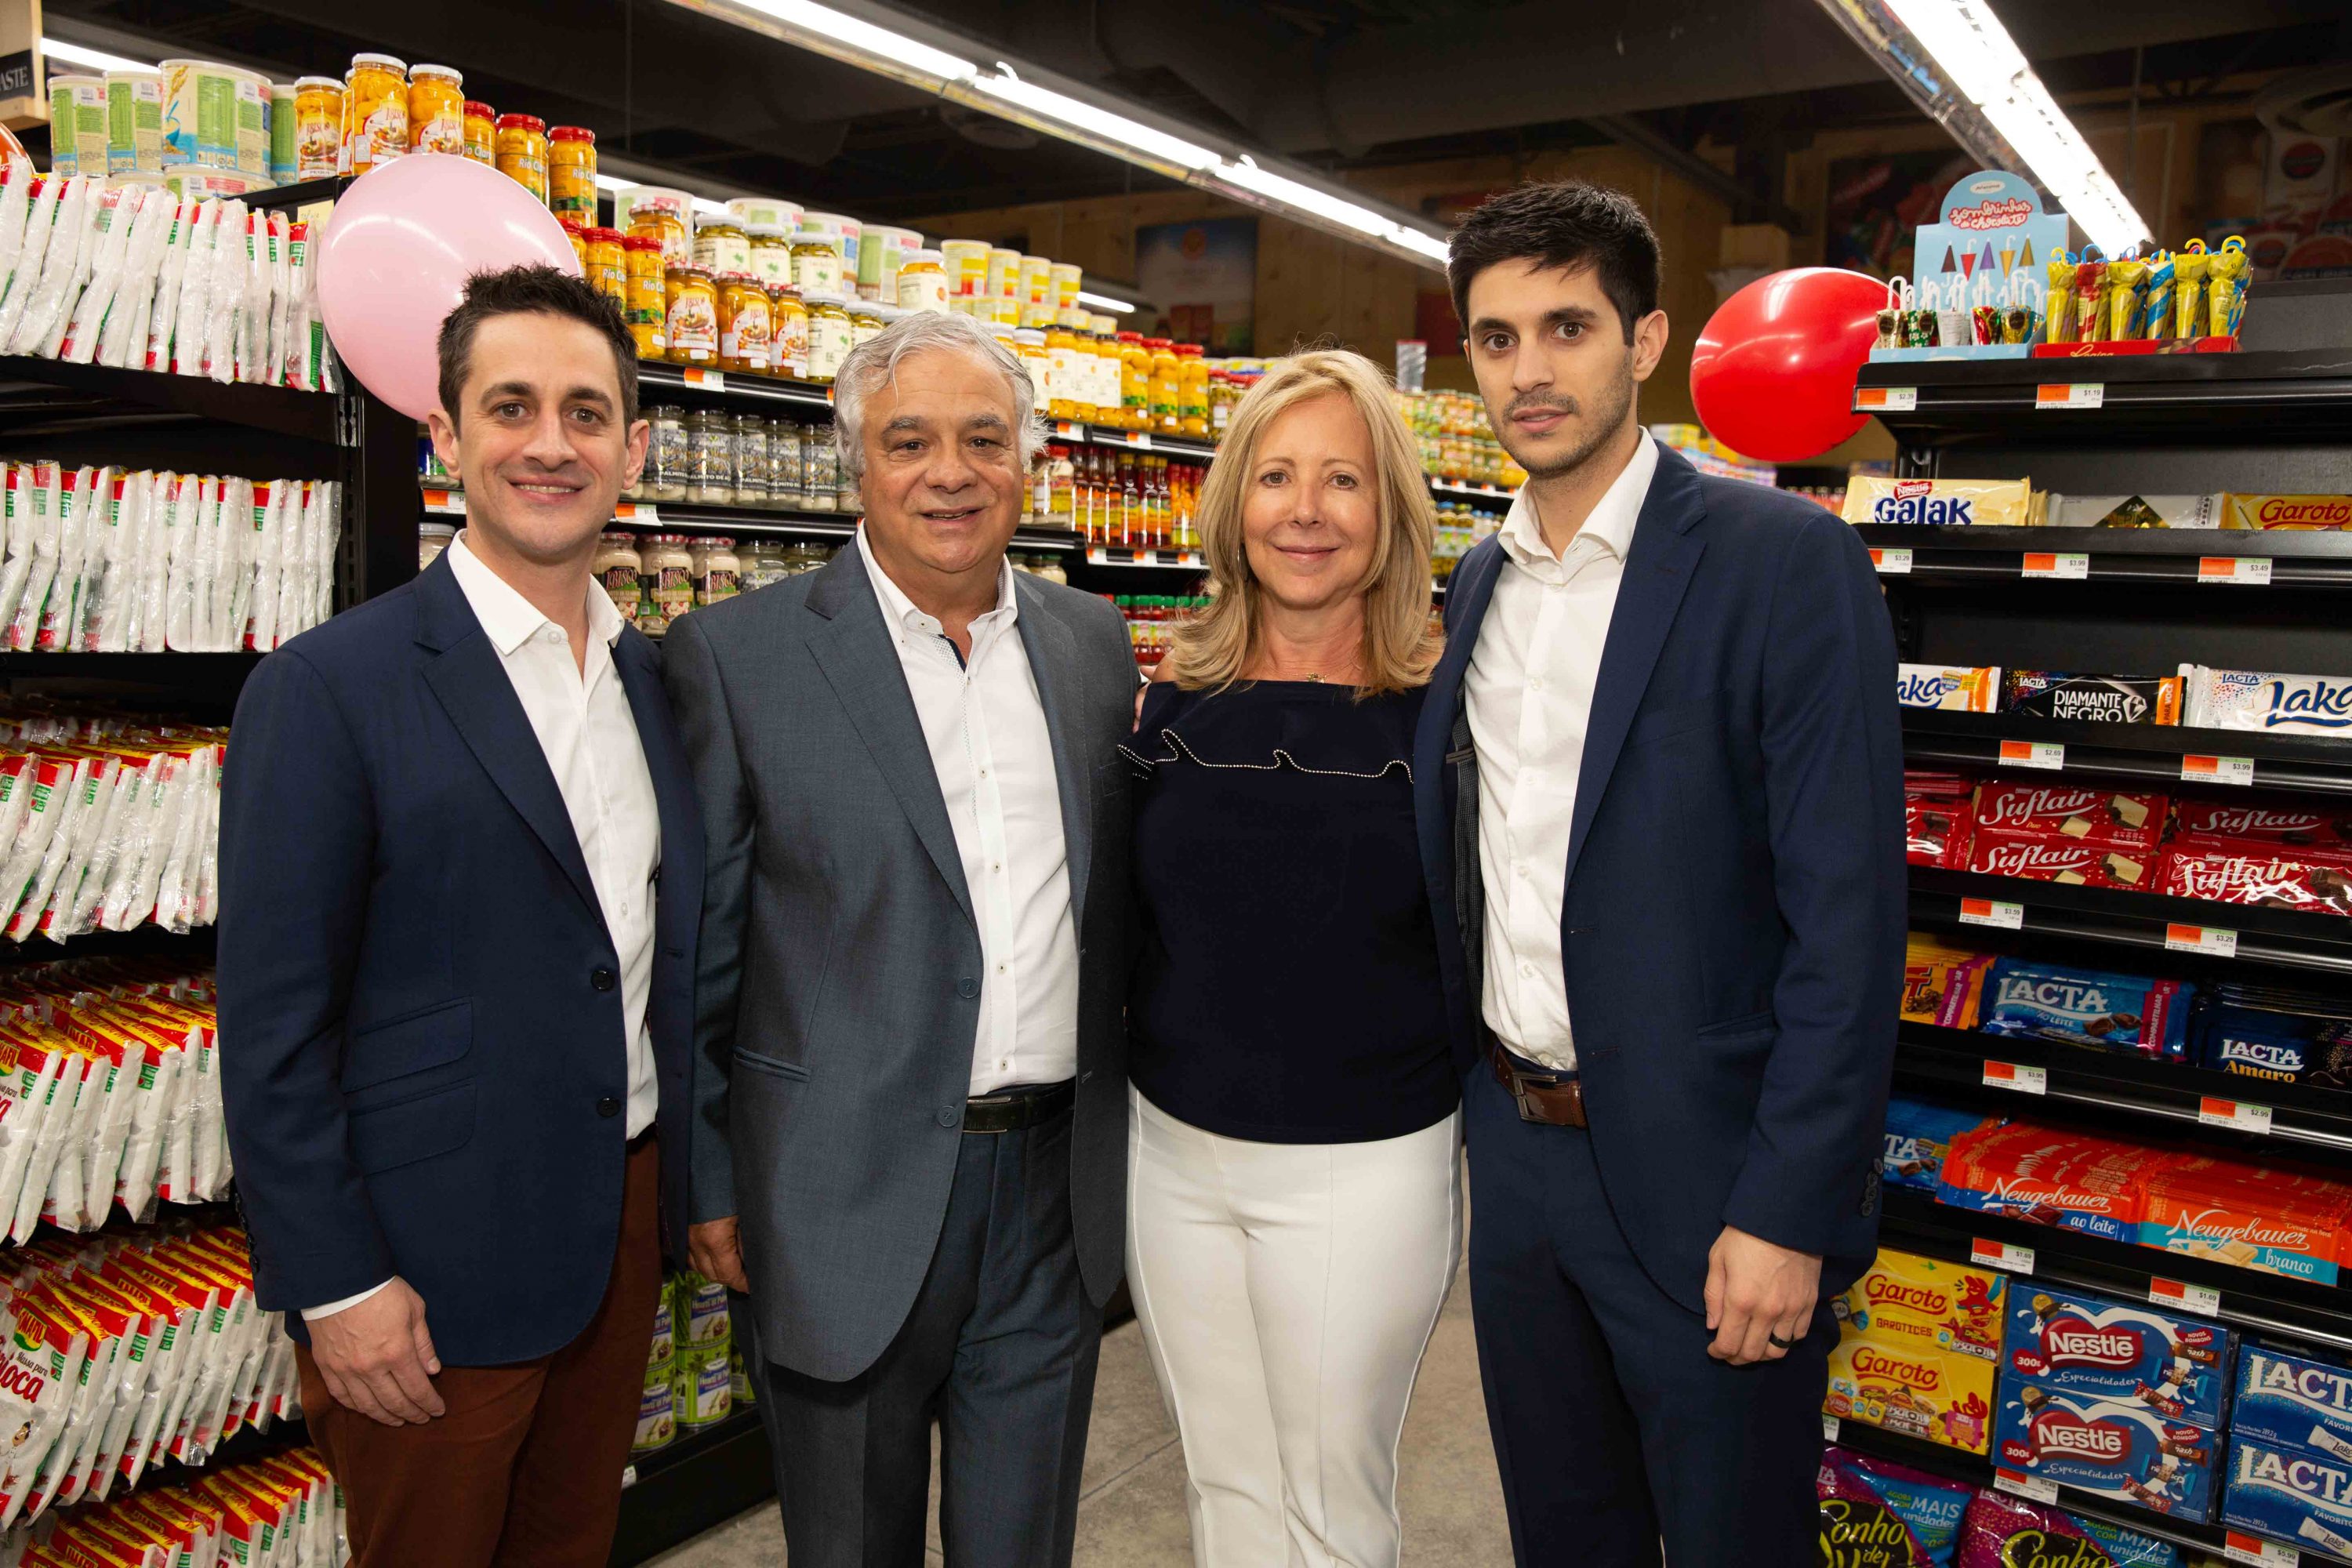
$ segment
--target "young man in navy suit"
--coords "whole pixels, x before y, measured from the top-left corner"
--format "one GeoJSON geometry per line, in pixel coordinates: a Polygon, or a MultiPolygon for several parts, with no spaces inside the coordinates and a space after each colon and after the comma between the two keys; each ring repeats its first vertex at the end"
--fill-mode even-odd
{"type": "Polygon", "coordinates": [[[610,1552],[661,1274],[662,1170],[671,1167],[670,1234],[683,1240],[692,992],[705,845],[686,760],[665,701],[656,653],[590,575],[599,535],[646,456],[631,336],[614,306],[581,279],[541,267],[477,275],[440,332],[440,398],[432,434],[468,497],[467,527],[421,576],[307,633],[260,664],[241,695],[224,785],[219,960],[223,1096],[262,1307],[289,1314],[311,1435],[344,1489],[357,1568],[603,1568],[610,1552]]]}
{"type": "Polygon", "coordinates": [[[1468,355],[1498,439],[1530,475],[1500,531],[1465,558],[1448,590],[1448,647],[1425,704],[1413,774],[1465,1099],[1473,1195],[1469,1272],[1484,1384],[1518,1564],[1633,1568],[1708,1564],[1793,1568],[1817,1561],[1813,1490],[1827,1355],[1838,1331],[1821,1300],[1851,1282],[1874,1251],[1879,1152],[1901,981],[1906,907],[1893,635],[1866,551],[1833,513],[1767,488],[1703,477],[1641,428],[1635,399],[1668,342],[1655,234],[1622,194],[1574,183],[1525,185],[1476,209],[1452,238],[1449,277],[1468,355]]]}

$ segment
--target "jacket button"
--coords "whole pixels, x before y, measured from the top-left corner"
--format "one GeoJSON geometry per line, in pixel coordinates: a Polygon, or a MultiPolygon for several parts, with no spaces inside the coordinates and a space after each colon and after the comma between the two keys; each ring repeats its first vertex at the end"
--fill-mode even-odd
{"type": "Polygon", "coordinates": [[[938,1122],[944,1128],[952,1128],[958,1125],[961,1119],[961,1108],[953,1105],[942,1106],[938,1113],[938,1122]]]}
{"type": "Polygon", "coordinates": [[[613,971],[606,968],[599,967],[593,972],[591,977],[592,987],[599,992],[610,992],[614,988],[616,978],[613,971]]]}
{"type": "Polygon", "coordinates": [[[596,1110],[601,1117],[611,1118],[620,1114],[623,1103],[618,1098],[607,1097],[597,1101],[596,1110]]]}
{"type": "Polygon", "coordinates": [[[959,980],[957,987],[958,994],[961,998],[969,999],[978,996],[980,990],[980,982],[975,978],[967,976],[959,980]]]}

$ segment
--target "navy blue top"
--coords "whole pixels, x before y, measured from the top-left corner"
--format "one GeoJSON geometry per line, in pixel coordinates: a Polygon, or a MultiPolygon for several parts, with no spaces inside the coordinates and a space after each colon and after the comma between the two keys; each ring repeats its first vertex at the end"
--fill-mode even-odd
{"type": "Polygon", "coordinates": [[[1410,759],[1423,694],[1419,689],[1356,700],[1351,686],[1259,681],[1213,693],[1154,684],[1127,752],[1137,776],[1133,837],[1141,951],[1130,996],[1131,1080],[1155,1105],[1181,1121],[1223,1136],[1286,1144],[1360,1142],[1403,1136],[1444,1120],[1458,1103],[1434,933],[1417,848],[1410,759]]]}

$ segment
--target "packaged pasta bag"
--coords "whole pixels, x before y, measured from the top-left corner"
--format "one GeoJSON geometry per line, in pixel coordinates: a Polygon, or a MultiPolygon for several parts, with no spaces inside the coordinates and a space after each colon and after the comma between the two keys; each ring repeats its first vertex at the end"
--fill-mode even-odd
{"type": "Polygon", "coordinates": [[[205,645],[214,651],[234,651],[241,647],[249,592],[251,542],[256,526],[254,485],[250,479],[230,477],[223,481],[218,521],[207,552],[207,574],[210,579],[210,610],[206,620],[205,645]]]}
{"type": "MultiPolygon", "coordinates": [[[[24,351],[41,358],[58,359],[73,310],[90,279],[102,242],[100,223],[110,191],[104,179],[89,179],[84,191],[82,209],[76,218],[71,261],[64,272],[54,308],[47,310],[38,336],[24,351]]],[[[47,302],[37,294],[27,312],[45,310],[47,302]]],[[[50,282],[45,266],[44,289],[50,282]]],[[[58,254],[53,243],[52,258],[58,254]]],[[[60,222],[65,216],[61,206],[60,222]]]]}
{"type": "Polygon", "coordinates": [[[18,290],[13,288],[6,304],[0,304],[0,325],[6,326],[5,353],[22,355],[35,354],[64,302],[68,286],[77,271],[87,233],[87,211],[93,182],[86,176],[73,176],[57,182],[58,196],[48,214],[47,243],[44,247],[38,275],[26,292],[21,310],[16,310],[18,290]]]}
{"type": "Polygon", "coordinates": [[[202,651],[196,626],[201,596],[200,575],[208,517],[216,518],[219,481],[214,475],[186,476],[175,499],[169,536],[165,615],[165,642],[171,652],[202,651]]]}
{"type": "Polygon", "coordinates": [[[48,847],[73,808],[72,788],[82,759],[65,750],[44,749],[32,755],[23,783],[26,799],[16,830],[0,854],[0,921],[11,917],[31,891],[48,847]]]}
{"type": "Polygon", "coordinates": [[[167,235],[149,314],[143,369],[159,374],[172,371],[179,302],[184,290],[184,273],[198,222],[200,204],[184,202],[174,205],[173,223],[167,235]]]}
{"type": "Polygon", "coordinates": [[[33,1146],[11,1219],[9,1238],[20,1244],[30,1238],[43,1211],[59,1156],[68,1146],[90,1066],[90,1058],[53,1027],[39,1026],[39,1048],[58,1057],[58,1066],[47,1114],[43,1118],[39,1135],[33,1146]]]}
{"type": "Polygon", "coordinates": [[[244,313],[246,283],[248,275],[249,213],[242,199],[231,198],[225,202],[217,221],[209,297],[208,328],[202,358],[203,373],[217,383],[228,384],[235,380],[236,346],[239,324],[244,313]]]}
{"type": "Polygon", "coordinates": [[[0,490],[0,531],[5,531],[5,561],[0,561],[0,629],[12,623],[32,573],[36,551],[35,497],[35,474],[33,465],[11,460],[5,463],[5,490],[0,490]]]}
{"type": "Polygon", "coordinates": [[[114,1182],[114,1199],[132,1219],[143,1221],[152,1216],[161,1188],[160,1168],[173,1112],[179,1099],[187,1091],[182,1080],[188,1050],[166,1038],[155,1045],[152,1068],[142,1078],[140,1096],[114,1182]]]}
{"type": "Polygon", "coordinates": [[[91,537],[91,518],[103,510],[110,493],[113,468],[85,466],[68,472],[62,484],[58,528],[58,564],[35,634],[34,647],[40,652],[71,651],[74,629],[78,627],[86,558],[91,537]]]}
{"type": "Polygon", "coordinates": [[[0,172],[0,298],[5,298],[8,281],[12,279],[26,239],[27,213],[33,189],[40,183],[40,176],[28,159],[20,153],[10,155],[0,172]]]}
{"type": "Polygon", "coordinates": [[[169,600],[169,563],[173,541],[181,527],[191,526],[197,494],[196,477],[166,471],[158,475],[147,526],[139,543],[139,596],[135,605],[137,633],[129,645],[139,651],[160,652],[168,649],[169,600]]]}
{"type": "Polygon", "coordinates": [[[59,1064],[38,1037],[37,1024],[20,1019],[0,1023],[0,1213],[11,1209],[49,1107],[59,1064]]]}
{"type": "Polygon", "coordinates": [[[121,853],[133,816],[143,807],[142,802],[162,753],[152,744],[119,747],[121,764],[92,823],[86,855],[52,900],[51,916],[45,917],[42,931],[57,940],[87,933],[95,928],[104,891],[121,853]]]}
{"type": "Polygon", "coordinates": [[[255,521],[250,569],[240,576],[245,604],[243,646],[248,650],[268,651],[275,648],[278,613],[279,575],[289,503],[299,496],[299,480],[258,481],[254,487],[255,521]]]}
{"type": "Polygon", "coordinates": [[[194,747],[182,743],[166,749],[149,765],[146,791],[127,805],[116,862],[110,872],[100,918],[102,928],[121,931],[145,921],[154,910],[155,886],[161,876],[161,856],[169,850],[169,810],[174,777],[187,766],[194,747]]]}
{"type": "Polygon", "coordinates": [[[15,1523],[31,1500],[39,1467],[61,1435],[89,1347],[89,1335],[70,1313],[59,1310],[47,1284],[36,1283],[0,1310],[0,1530],[15,1523]]]}
{"type": "Polygon", "coordinates": [[[197,870],[203,838],[211,822],[222,748],[216,745],[199,746],[173,784],[167,805],[172,834],[156,889],[155,922],[184,935],[195,925],[197,870]]]}
{"type": "Polygon", "coordinates": [[[299,227],[284,212],[273,210],[268,216],[271,227],[272,270],[270,283],[270,321],[265,363],[257,379],[270,384],[282,384],[289,342],[291,274],[291,253],[295,232],[299,227]]]}
{"type": "Polygon", "coordinates": [[[173,1245],[171,1255],[173,1266],[219,1289],[192,1387],[173,1426],[165,1451],[185,1464],[205,1464],[221,1437],[220,1424],[250,1338],[250,1326],[257,1311],[249,1282],[224,1268],[217,1259],[180,1242],[173,1245]]]}
{"type": "Polygon", "coordinates": [[[83,1495],[100,1501],[110,1496],[118,1479],[139,1418],[153,1394],[157,1380],[167,1363],[168,1350],[182,1309],[179,1303],[114,1268],[110,1258],[99,1270],[100,1280],[139,1314],[138,1329],[128,1340],[118,1363],[116,1383],[105,1426],[92,1452],[83,1483],[83,1495]]]}
{"type": "Polygon", "coordinates": [[[143,1248],[130,1248],[109,1259],[103,1273],[126,1290],[133,1286],[171,1305],[149,1342],[152,1363],[144,1378],[128,1436],[123,1440],[117,1469],[125,1487],[135,1487],[159,1448],[159,1435],[168,1433],[195,1363],[205,1326],[216,1300],[217,1288],[179,1273],[143,1248]]]}
{"type": "Polygon", "coordinates": [[[297,1489],[299,1499],[298,1568],[334,1568],[340,1560],[335,1554],[333,1479],[323,1465],[302,1463],[304,1449],[275,1454],[257,1462],[257,1469],[297,1489]]]}
{"type": "Polygon", "coordinates": [[[5,296],[0,296],[0,345],[11,342],[38,289],[57,231],[56,216],[59,202],[71,181],[48,176],[32,185],[31,203],[25,220],[24,238],[11,272],[5,296]]]}
{"type": "Polygon", "coordinates": [[[59,524],[65,473],[56,462],[42,460],[31,464],[30,568],[20,590],[7,629],[8,647],[15,651],[30,651],[35,645],[42,614],[58,566],[59,524]]]}
{"type": "Polygon", "coordinates": [[[101,469],[100,492],[92,499],[91,514],[86,521],[81,589],[74,620],[68,632],[68,647],[74,651],[97,651],[100,647],[99,626],[109,596],[119,596],[121,578],[117,569],[121,560],[125,525],[131,522],[137,488],[130,472],[114,468],[101,469]]]}
{"type": "Polygon", "coordinates": [[[83,1182],[89,1161],[89,1147],[106,1114],[108,1098],[114,1080],[111,1062],[100,1052],[94,1051],[64,1026],[66,1014],[56,1026],[83,1060],[83,1079],[69,1119],[66,1122],[46,1190],[35,1218],[68,1230],[80,1231],[83,1203],[83,1182]]]}
{"type": "Polygon", "coordinates": [[[213,305],[211,291],[216,244],[221,226],[222,203],[216,198],[205,198],[198,205],[186,232],[186,257],[180,273],[179,290],[172,332],[169,369],[174,374],[190,376],[201,375],[213,305]]]}
{"type": "Polygon", "coordinates": [[[115,368],[143,368],[148,330],[166,248],[176,225],[178,203],[167,190],[148,188],[133,219],[115,298],[105,317],[97,342],[97,363],[115,368]]]}
{"type": "Polygon", "coordinates": [[[173,1489],[160,1489],[152,1492],[134,1494],[121,1500],[118,1512],[178,1544],[172,1568],[215,1568],[218,1563],[217,1516],[195,1506],[184,1493],[173,1489]]]}
{"type": "Polygon", "coordinates": [[[225,1288],[200,1270],[192,1269],[180,1256],[174,1243],[165,1242],[153,1248],[145,1265],[182,1283],[182,1289],[203,1291],[202,1310],[184,1311],[178,1321],[177,1353],[151,1430],[144,1427],[149,1413],[142,1413],[141,1428],[135,1430],[133,1448],[126,1452],[126,1482],[136,1484],[138,1471],[166,1458],[205,1383],[209,1363],[217,1355],[229,1314],[225,1300],[225,1288]],[[142,1436],[146,1444],[142,1453],[137,1446],[142,1436]]]}
{"type": "Polygon", "coordinates": [[[67,363],[91,363],[97,356],[103,324],[122,284],[131,236],[147,191],[145,187],[130,186],[104,189],[95,205],[94,220],[96,234],[93,257],[86,283],[71,306],[56,355],[67,363]]]}
{"type": "Polygon", "coordinates": [[[56,1282],[50,1294],[58,1312],[69,1315],[88,1338],[88,1348],[75,1376],[66,1415],[58,1437],[37,1468],[32,1493],[25,1504],[26,1518],[37,1518],[54,1503],[65,1500],[64,1490],[77,1472],[86,1443],[93,1446],[103,1426],[105,1400],[121,1347],[121,1335],[131,1326],[127,1316],[97,1299],[77,1279],[66,1278],[56,1282]]]}
{"type": "Polygon", "coordinates": [[[96,811],[96,793],[120,765],[120,759],[93,747],[77,746],[59,759],[68,764],[60,785],[61,799],[52,799],[51,807],[60,813],[7,923],[5,931],[11,940],[21,942],[36,930],[83,833],[82,826],[96,811]]]}

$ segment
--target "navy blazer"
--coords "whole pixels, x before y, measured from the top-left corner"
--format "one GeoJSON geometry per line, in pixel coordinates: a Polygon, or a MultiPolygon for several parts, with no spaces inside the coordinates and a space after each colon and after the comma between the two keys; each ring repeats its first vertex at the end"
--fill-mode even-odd
{"type": "MultiPolygon", "coordinates": [[[[343,613],[262,661],[241,693],[223,780],[218,963],[222,1087],[239,1199],[250,1233],[259,1301],[301,1335],[299,1313],[401,1276],[422,1295],[436,1352],[447,1365],[505,1364],[556,1351],[585,1329],[607,1289],[622,1214],[627,1075],[618,957],[561,793],[510,680],[445,559],[409,584],[343,613]]],[[[687,1148],[688,1062],[704,840],[687,763],[665,700],[656,648],[631,628],[613,648],[658,800],[661,855],[648,1026],[657,1061],[660,1138],[671,1152],[687,1148]]],[[[672,1238],[685,1237],[683,1154],[668,1161],[665,1214],[672,1238]]]]}
{"type": "MultiPolygon", "coordinates": [[[[1852,529],[1815,503],[1748,483],[1704,477],[1664,449],[1633,536],[1598,674],[1566,854],[1562,942],[1566,987],[1594,1148],[1606,1193],[1632,1247],[1661,1290],[1700,1311],[1708,1251],[1727,1223],[1782,1246],[1823,1255],[1825,1296],[1865,1268],[1875,1247],[1878,1168],[1902,979],[1906,889],[1895,642],[1870,558],[1852,529]]],[[[1454,574],[1446,605],[1449,641],[1424,706],[1414,765],[1417,815],[1459,1068],[1477,1070],[1489,1037],[1481,1018],[1483,900],[1475,844],[1476,771],[1464,706],[1465,676],[1506,553],[1491,538],[1468,553],[1454,574]]]]}

